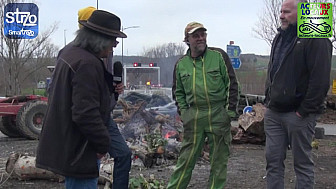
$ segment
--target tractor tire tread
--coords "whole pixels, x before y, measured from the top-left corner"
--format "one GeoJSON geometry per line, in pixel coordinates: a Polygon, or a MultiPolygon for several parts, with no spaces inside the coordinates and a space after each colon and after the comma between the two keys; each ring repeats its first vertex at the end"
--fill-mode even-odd
{"type": "Polygon", "coordinates": [[[45,115],[47,108],[47,102],[39,100],[32,100],[34,101],[29,101],[21,107],[21,108],[18,112],[16,120],[16,123],[20,131],[25,137],[29,139],[36,140],[39,138],[40,130],[39,132],[34,129],[34,126],[31,119],[33,115],[31,115],[31,113],[35,114],[35,113],[40,111],[41,112],[45,115]]]}

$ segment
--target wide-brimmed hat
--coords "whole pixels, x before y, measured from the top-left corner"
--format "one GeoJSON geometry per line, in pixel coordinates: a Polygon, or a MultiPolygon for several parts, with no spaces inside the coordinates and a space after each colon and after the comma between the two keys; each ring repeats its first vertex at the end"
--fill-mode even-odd
{"type": "Polygon", "coordinates": [[[83,26],[100,33],[110,36],[115,37],[126,38],[127,36],[126,34],[120,31],[121,26],[121,22],[119,17],[113,14],[106,11],[100,10],[95,10],[87,21],[85,20],[79,20],[78,22],[83,25],[83,26]]]}

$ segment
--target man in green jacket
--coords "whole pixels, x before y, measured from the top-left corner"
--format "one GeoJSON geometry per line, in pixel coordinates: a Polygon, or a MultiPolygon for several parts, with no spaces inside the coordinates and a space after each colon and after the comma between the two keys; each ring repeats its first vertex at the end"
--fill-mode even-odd
{"type": "Polygon", "coordinates": [[[220,189],[224,188],[226,181],[227,164],[229,155],[229,147],[231,140],[230,127],[231,117],[235,116],[238,100],[238,83],[230,60],[228,56],[222,49],[207,47],[206,38],[207,36],[206,29],[202,24],[195,22],[191,22],[186,26],[184,42],[189,46],[187,53],[176,63],[174,73],[173,96],[176,101],[184,127],[184,136],[179,158],[175,169],[168,184],[168,189],[177,189],[186,188],[191,178],[192,172],[196,162],[202,151],[205,139],[207,136],[210,147],[210,158],[211,168],[209,182],[209,188],[214,189],[220,189]]]}

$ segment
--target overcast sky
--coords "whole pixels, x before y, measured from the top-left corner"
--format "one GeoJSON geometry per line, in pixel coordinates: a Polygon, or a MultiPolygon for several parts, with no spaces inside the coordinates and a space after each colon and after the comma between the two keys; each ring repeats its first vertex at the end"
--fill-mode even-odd
{"type": "MultiPolygon", "coordinates": [[[[235,45],[239,45],[243,53],[253,53],[261,55],[268,55],[270,51],[270,47],[262,40],[255,37],[252,28],[258,21],[258,16],[263,13],[264,0],[246,0],[242,1],[228,0],[98,0],[98,8],[114,13],[120,17],[124,28],[135,26],[139,26],[139,28],[130,28],[123,31],[129,36],[123,41],[124,45],[124,55],[141,55],[146,49],[167,43],[181,43],[183,39],[184,29],[187,24],[192,21],[197,21],[203,23],[208,30],[208,45],[223,48],[226,52],[226,46],[230,40],[234,41],[235,45]]],[[[78,29],[77,18],[77,13],[79,9],[89,6],[97,6],[97,0],[38,0],[33,2],[39,7],[39,30],[42,31],[52,24],[58,22],[58,30],[51,37],[54,44],[61,48],[64,46],[64,35],[67,43],[73,40],[75,31],[78,29]]],[[[115,55],[121,55],[121,39],[119,39],[119,44],[115,51],[115,55]]]]}

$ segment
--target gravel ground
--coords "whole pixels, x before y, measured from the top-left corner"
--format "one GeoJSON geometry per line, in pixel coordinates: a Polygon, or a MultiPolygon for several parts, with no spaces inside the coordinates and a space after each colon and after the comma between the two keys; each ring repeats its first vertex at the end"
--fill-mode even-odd
{"type": "MultiPolygon", "coordinates": [[[[234,144],[231,148],[231,156],[229,160],[228,171],[228,182],[226,188],[230,189],[255,188],[265,188],[265,168],[264,145],[240,144],[234,144]]],[[[49,188],[57,189],[64,188],[64,183],[59,183],[54,181],[44,180],[29,180],[7,179],[9,175],[5,171],[6,161],[10,153],[25,153],[34,156],[36,151],[37,141],[21,139],[12,139],[0,134],[0,188],[34,189],[49,188]]],[[[336,136],[327,136],[323,139],[319,139],[319,148],[314,150],[313,155],[316,166],[316,180],[315,189],[336,189],[336,140],[336,136]]],[[[137,177],[142,173],[146,179],[153,174],[157,180],[162,180],[166,185],[173,170],[175,162],[170,160],[167,164],[146,168],[137,166],[133,166],[131,172],[131,177],[137,177]]],[[[188,188],[199,189],[203,189],[207,188],[209,172],[209,162],[200,158],[193,172],[192,178],[188,188]]],[[[286,188],[294,188],[295,184],[295,175],[292,166],[293,166],[291,153],[289,151],[286,161],[286,174],[285,178],[286,188]]],[[[98,187],[103,189],[103,184],[98,187]]]]}

